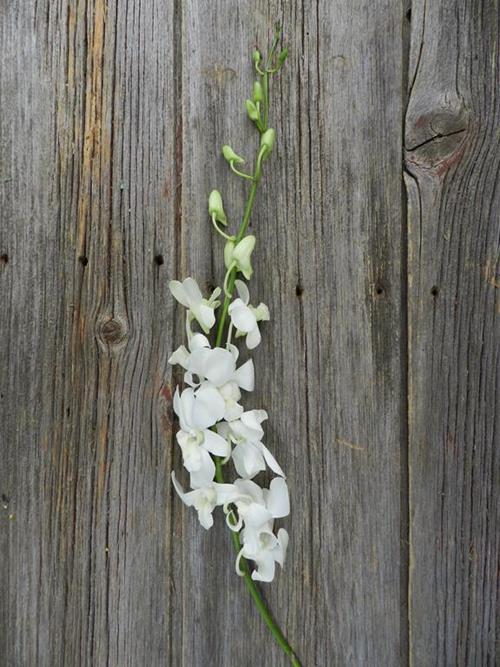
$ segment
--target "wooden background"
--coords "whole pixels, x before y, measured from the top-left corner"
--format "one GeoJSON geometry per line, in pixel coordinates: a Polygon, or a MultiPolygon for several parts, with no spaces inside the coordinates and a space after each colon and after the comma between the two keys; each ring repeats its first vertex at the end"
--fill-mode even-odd
{"type": "Polygon", "coordinates": [[[240,216],[247,186],[230,174],[218,151],[229,140],[237,151],[253,155],[256,139],[241,107],[252,83],[251,49],[257,42],[265,48],[274,20],[282,21],[291,56],[272,93],[272,121],[278,133],[278,147],[267,170],[251,227],[258,236],[253,293],[270,305],[273,318],[255,355],[258,385],[251,404],[270,411],[267,440],[288,473],[294,509],[284,524],[292,536],[287,568],[264,592],[305,666],[494,665],[497,655],[500,452],[500,362],[499,9],[497,0],[375,0],[271,0],[34,0],[0,3],[1,42],[0,415],[1,450],[0,483],[0,665],[7,667],[221,667],[286,665],[234,572],[230,540],[221,520],[207,533],[172,493],[169,472],[181,466],[173,438],[172,391],[177,379],[165,361],[182,336],[180,313],[166,289],[169,279],[194,274],[205,287],[221,281],[221,245],[208,224],[205,199],[213,186],[222,190],[232,220],[240,216]]]}

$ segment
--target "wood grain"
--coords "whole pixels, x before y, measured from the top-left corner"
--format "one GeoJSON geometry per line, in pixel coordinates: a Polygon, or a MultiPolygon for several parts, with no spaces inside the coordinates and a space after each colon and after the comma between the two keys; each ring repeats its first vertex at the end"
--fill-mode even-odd
{"type": "Polygon", "coordinates": [[[0,662],[6,665],[124,665],[161,664],[169,654],[171,570],[169,564],[170,462],[170,409],[160,408],[160,392],[170,402],[170,386],[165,385],[167,344],[173,328],[173,306],[166,296],[167,276],[176,270],[173,195],[176,186],[172,43],[173,27],[171,6],[162,2],[116,3],[97,0],[90,2],[8,4],[2,6],[2,104],[1,135],[3,170],[1,248],[9,257],[2,269],[2,464],[1,487],[5,500],[2,512],[2,622],[0,662]],[[154,263],[161,254],[164,264],[154,263]]]}
{"type": "Polygon", "coordinates": [[[500,244],[498,49],[499,38],[498,7],[495,3],[461,3],[444,0],[434,3],[418,1],[412,7],[413,35],[410,59],[410,93],[406,125],[406,157],[408,200],[409,427],[410,485],[410,658],[413,665],[496,665],[498,632],[499,476],[500,298],[498,287],[500,244]]]}
{"type": "Polygon", "coordinates": [[[178,375],[165,361],[184,336],[180,313],[167,291],[168,280],[194,275],[207,290],[222,280],[222,247],[206,217],[206,200],[211,188],[221,189],[231,222],[238,224],[248,186],[230,173],[219,151],[224,142],[251,160],[257,139],[242,106],[252,86],[251,50],[267,46],[275,20],[282,22],[291,57],[272,89],[271,119],[277,131],[277,148],[266,168],[250,230],[258,236],[251,295],[269,304],[272,318],[255,353],[257,387],[245,406],[267,409],[266,442],[286,470],[292,497],[292,515],[282,522],[292,537],[286,570],[262,590],[305,666],[494,665],[496,654],[499,456],[498,415],[499,364],[498,9],[495,3],[451,0],[402,2],[179,0],[38,0],[0,5],[0,151],[0,441],[3,456],[0,471],[0,664],[15,667],[178,667],[273,667],[286,664],[236,575],[229,535],[220,518],[209,533],[171,491],[170,470],[183,476],[170,405],[178,375]]]}

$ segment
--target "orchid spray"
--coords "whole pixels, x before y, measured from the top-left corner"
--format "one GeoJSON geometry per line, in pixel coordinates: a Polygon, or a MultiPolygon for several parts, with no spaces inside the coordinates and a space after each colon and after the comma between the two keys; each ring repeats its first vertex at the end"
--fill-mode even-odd
{"type": "Polygon", "coordinates": [[[300,663],[284,635],[274,620],[255,582],[270,582],[274,579],[276,563],[283,567],[289,538],[285,528],[274,529],[274,521],[290,514],[289,495],[284,473],[273,455],[263,442],[264,431],[262,425],[268,414],[262,409],[247,410],[240,404],[242,393],[254,390],[254,365],[251,359],[238,366],[239,350],[233,342],[242,338],[250,351],[261,341],[260,323],[269,320],[269,310],[265,304],[251,305],[247,284],[253,273],[251,258],[257,239],[247,231],[258,187],[262,177],[264,164],[271,154],[275,140],[275,131],[268,126],[271,77],[281,69],[287,57],[286,49],[277,52],[281,31],[276,28],[271,48],[265,61],[257,49],[252,54],[256,75],[251,98],[245,102],[247,114],[260,135],[253,173],[241,171],[244,160],[228,145],[223,146],[222,153],[232,171],[238,176],[249,181],[249,192],[241,223],[234,235],[227,233],[228,223],[220,193],[215,189],[209,196],[208,213],[215,230],[225,240],[224,259],[226,271],[222,290],[218,288],[206,299],[193,278],[170,282],[169,287],[174,297],[186,310],[187,347],[181,344],[168,361],[184,368],[185,389],[175,391],[173,407],[181,425],[176,437],[182,453],[183,465],[189,473],[191,490],[185,491],[172,471],[173,486],[184,503],[195,508],[201,525],[208,530],[213,524],[213,510],[222,507],[236,552],[236,571],[243,578],[260,614],[294,667],[300,667],[300,663]],[[261,488],[253,479],[268,467],[275,475],[268,488],[261,488]],[[226,472],[230,461],[238,477],[233,483],[226,483],[226,472]],[[208,337],[212,329],[216,331],[213,348],[208,337]],[[222,306],[218,298],[223,294],[222,306]]]}

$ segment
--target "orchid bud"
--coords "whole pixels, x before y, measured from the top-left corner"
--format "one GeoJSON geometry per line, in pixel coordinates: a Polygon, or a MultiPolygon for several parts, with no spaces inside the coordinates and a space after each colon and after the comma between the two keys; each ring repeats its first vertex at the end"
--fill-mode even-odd
{"type": "Polygon", "coordinates": [[[251,100],[247,99],[245,103],[247,113],[250,119],[255,122],[259,120],[259,112],[257,108],[253,102],[251,100]]]}
{"type": "Polygon", "coordinates": [[[265,154],[270,153],[273,147],[275,140],[275,130],[271,128],[267,130],[262,134],[260,143],[261,149],[265,147],[265,154]]]}
{"type": "Polygon", "coordinates": [[[253,101],[256,102],[261,102],[263,99],[263,91],[261,83],[259,81],[255,81],[253,85],[253,101]]]}
{"type": "Polygon", "coordinates": [[[233,259],[233,252],[235,245],[236,244],[232,241],[227,241],[224,248],[224,261],[226,269],[229,269],[232,263],[233,259]]]}
{"type": "Polygon", "coordinates": [[[241,156],[237,155],[229,145],[224,145],[222,148],[222,152],[224,157],[229,164],[234,163],[239,164],[243,164],[245,161],[241,156]]]}
{"type": "Polygon", "coordinates": [[[252,54],[252,59],[255,65],[257,65],[260,63],[261,59],[261,55],[258,49],[254,49],[253,53],[252,54]]]}
{"type": "Polygon", "coordinates": [[[244,276],[248,280],[252,277],[253,271],[251,264],[251,255],[254,249],[256,240],[255,235],[248,235],[241,240],[232,250],[232,260],[235,264],[237,268],[244,276]]]}
{"type": "Polygon", "coordinates": [[[214,219],[224,225],[227,225],[227,219],[223,207],[222,198],[218,190],[213,190],[210,194],[208,202],[208,210],[210,217],[214,219]]]}
{"type": "Polygon", "coordinates": [[[285,48],[280,53],[278,57],[278,63],[279,67],[281,67],[285,61],[288,55],[288,50],[289,49],[285,48]]]}

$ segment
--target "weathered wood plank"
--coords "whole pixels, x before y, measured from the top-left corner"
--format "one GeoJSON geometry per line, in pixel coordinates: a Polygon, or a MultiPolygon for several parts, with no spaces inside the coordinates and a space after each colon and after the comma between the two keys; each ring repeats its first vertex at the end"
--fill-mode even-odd
{"type": "Polygon", "coordinates": [[[166,297],[166,279],[175,269],[174,191],[176,186],[172,48],[173,22],[171,2],[122,3],[104,0],[53,2],[2,4],[1,144],[3,161],[1,251],[9,256],[1,267],[1,417],[3,461],[0,486],[3,497],[1,541],[2,545],[0,663],[11,665],[163,665],[169,654],[169,543],[166,516],[170,511],[170,447],[165,448],[165,434],[170,435],[167,413],[158,416],[158,398],[166,370],[166,341],[172,329],[172,305],[166,297]]]}
{"type": "Polygon", "coordinates": [[[410,95],[406,126],[409,257],[409,311],[410,557],[410,657],[413,665],[494,665],[498,657],[496,643],[498,606],[499,446],[500,440],[498,399],[500,382],[499,217],[500,204],[499,177],[498,39],[498,5],[490,2],[462,3],[451,0],[432,2],[413,2],[412,17],[413,25],[410,64],[410,95]]]}
{"type": "MultiPolygon", "coordinates": [[[[258,237],[252,293],[270,305],[272,321],[265,329],[263,345],[256,351],[257,389],[246,404],[268,409],[267,440],[288,473],[293,502],[292,517],[284,522],[292,537],[287,571],[265,590],[272,607],[306,665],[402,665],[406,659],[406,616],[400,614],[400,598],[406,595],[404,582],[405,554],[400,538],[400,440],[405,402],[401,329],[401,135],[393,129],[403,121],[401,4],[390,0],[371,7],[348,3],[210,2],[185,2],[183,16],[183,83],[182,276],[194,273],[206,283],[221,281],[222,244],[214,237],[206,217],[206,197],[213,186],[222,189],[232,220],[242,213],[245,186],[230,174],[218,151],[229,140],[237,151],[251,157],[256,141],[241,104],[250,91],[252,67],[248,57],[255,41],[265,46],[274,19],[282,19],[292,57],[274,89],[272,117],[278,132],[278,150],[267,170],[251,226],[258,237]]],[[[176,600],[176,614],[183,614],[182,649],[175,647],[179,663],[189,665],[285,665],[233,573],[229,537],[221,524],[205,535],[192,512],[182,510],[177,529],[183,537],[178,556],[183,562],[183,600],[176,600]]]]}

